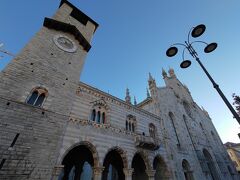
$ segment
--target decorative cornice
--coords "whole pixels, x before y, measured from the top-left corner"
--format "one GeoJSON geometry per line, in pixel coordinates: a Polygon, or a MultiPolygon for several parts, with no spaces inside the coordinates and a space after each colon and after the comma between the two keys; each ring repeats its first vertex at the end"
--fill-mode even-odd
{"type": "Polygon", "coordinates": [[[127,131],[124,129],[113,127],[109,124],[100,124],[96,122],[90,120],[84,119],[80,119],[72,116],[70,117],[68,122],[70,122],[74,124],[79,124],[83,126],[91,126],[95,128],[103,129],[107,129],[115,133],[120,133],[124,135],[128,135],[135,136],[139,135],[133,132],[127,131]]]}
{"type": "Polygon", "coordinates": [[[75,38],[84,49],[85,50],[88,52],[90,50],[91,46],[88,41],[87,41],[79,30],[73,25],[58,21],[53,19],[47,18],[45,18],[44,21],[43,26],[44,26],[50,29],[54,29],[58,31],[67,32],[73,35],[75,38]]]}

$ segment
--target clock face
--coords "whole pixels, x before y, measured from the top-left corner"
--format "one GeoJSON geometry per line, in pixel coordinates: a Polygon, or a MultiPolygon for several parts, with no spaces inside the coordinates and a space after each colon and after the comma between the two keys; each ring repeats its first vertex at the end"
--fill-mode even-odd
{"type": "Polygon", "coordinates": [[[69,38],[69,37],[62,35],[55,35],[53,39],[55,44],[62,50],[66,51],[67,52],[75,52],[77,50],[77,46],[75,45],[74,41],[69,38]]]}

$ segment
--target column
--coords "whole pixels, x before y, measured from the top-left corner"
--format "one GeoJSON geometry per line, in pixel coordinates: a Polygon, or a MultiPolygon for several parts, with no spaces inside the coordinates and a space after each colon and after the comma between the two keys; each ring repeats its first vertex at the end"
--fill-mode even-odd
{"type": "Polygon", "coordinates": [[[129,169],[125,168],[123,170],[125,176],[125,180],[132,180],[132,174],[134,169],[132,168],[129,169]]]}
{"type": "Polygon", "coordinates": [[[93,170],[93,179],[96,180],[101,180],[102,178],[102,173],[104,169],[104,167],[94,167],[93,170]]]}
{"type": "Polygon", "coordinates": [[[61,173],[64,169],[64,165],[56,165],[53,170],[52,176],[52,180],[58,180],[58,178],[61,173]]]}
{"type": "Polygon", "coordinates": [[[156,170],[146,170],[146,174],[148,175],[148,179],[150,180],[154,180],[154,178],[156,170]]]}

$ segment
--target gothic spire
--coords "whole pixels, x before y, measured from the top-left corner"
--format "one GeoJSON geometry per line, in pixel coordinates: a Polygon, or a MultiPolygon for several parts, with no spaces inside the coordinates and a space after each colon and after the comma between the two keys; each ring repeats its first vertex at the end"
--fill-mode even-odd
{"type": "Polygon", "coordinates": [[[149,90],[150,89],[146,88],[147,92],[147,98],[151,97],[150,96],[149,90]]]}
{"type": "Polygon", "coordinates": [[[173,68],[170,68],[168,72],[169,72],[170,77],[171,77],[175,78],[176,76],[173,68]]]}
{"type": "Polygon", "coordinates": [[[136,97],[134,95],[134,104],[136,107],[137,104],[136,97]]]}
{"type": "Polygon", "coordinates": [[[131,99],[129,89],[127,87],[126,92],[125,101],[130,104],[131,104],[131,99]]]}
{"type": "Polygon", "coordinates": [[[164,79],[165,77],[166,79],[167,75],[166,71],[162,68],[162,75],[164,79]]]}

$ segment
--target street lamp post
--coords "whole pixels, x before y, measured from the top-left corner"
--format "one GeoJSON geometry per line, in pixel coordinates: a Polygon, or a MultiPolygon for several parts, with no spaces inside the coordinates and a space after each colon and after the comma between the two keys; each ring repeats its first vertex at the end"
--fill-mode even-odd
{"type": "Polygon", "coordinates": [[[219,85],[215,82],[202,63],[199,58],[197,53],[193,47],[192,44],[195,43],[202,43],[206,45],[205,49],[204,50],[205,53],[209,53],[213,51],[217,48],[217,43],[211,43],[209,44],[203,41],[196,41],[190,42],[190,33],[193,38],[196,38],[202,35],[204,32],[206,28],[206,26],[202,24],[195,27],[191,28],[188,34],[188,40],[183,43],[176,43],[170,46],[170,48],[166,51],[166,55],[169,57],[172,57],[176,55],[178,51],[177,47],[174,47],[179,45],[184,47],[182,54],[183,61],[182,62],[180,65],[181,68],[187,68],[191,65],[191,61],[189,60],[185,60],[184,57],[184,53],[186,49],[187,49],[190,55],[198,62],[200,66],[203,70],[211,82],[213,86],[219,94],[229,109],[232,113],[234,117],[238,122],[240,125],[240,118],[236,112],[223,93],[219,87],[219,85]]]}

